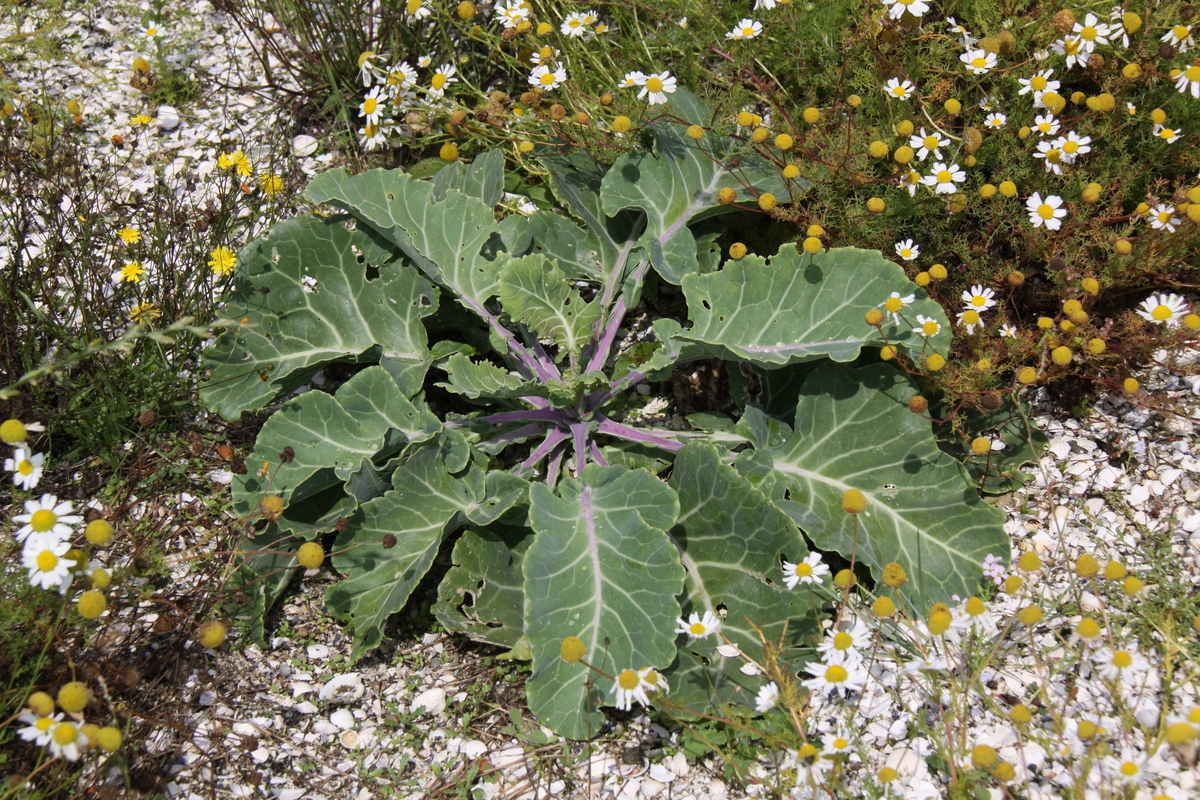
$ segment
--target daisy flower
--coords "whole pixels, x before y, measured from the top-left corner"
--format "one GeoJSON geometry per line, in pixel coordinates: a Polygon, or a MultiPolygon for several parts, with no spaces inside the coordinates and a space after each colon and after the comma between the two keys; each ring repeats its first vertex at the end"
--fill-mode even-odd
{"type": "Polygon", "coordinates": [[[1150,211],[1149,218],[1151,227],[1171,233],[1175,232],[1182,219],[1173,215],[1173,209],[1169,206],[1160,202],[1150,211]]]}
{"type": "Polygon", "coordinates": [[[814,693],[827,695],[836,693],[844,697],[854,691],[861,691],[867,679],[867,673],[862,664],[861,660],[842,655],[825,661],[811,662],[803,667],[813,678],[803,681],[803,685],[814,693]]]}
{"type": "Polygon", "coordinates": [[[900,19],[906,11],[917,17],[921,16],[929,10],[929,4],[923,0],[882,0],[883,4],[889,8],[889,14],[892,19],[900,19]]]}
{"type": "Polygon", "coordinates": [[[667,102],[667,94],[675,92],[677,88],[676,78],[667,71],[661,73],[648,75],[638,95],[638,99],[647,98],[649,105],[659,105],[667,102]]]}
{"type": "Polygon", "coordinates": [[[764,713],[770,710],[777,704],[779,695],[779,686],[774,682],[770,682],[760,688],[757,694],[755,702],[755,708],[757,712],[764,713]]]}
{"type": "Polygon", "coordinates": [[[703,615],[693,612],[686,621],[682,618],[677,619],[678,628],[674,632],[678,634],[686,634],[692,639],[705,638],[714,633],[720,625],[720,619],[710,610],[706,610],[703,615]]]}
{"type": "Polygon", "coordinates": [[[1106,646],[1096,651],[1094,655],[1095,665],[1101,676],[1108,680],[1120,680],[1128,683],[1135,679],[1137,675],[1148,670],[1150,666],[1147,660],[1135,651],[1123,650],[1112,650],[1106,646]]]}
{"type": "Polygon", "coordinates": [[[1035,117],[1035,123],[1032,129],[1042,136],[1052,136],[1058,132],[1060,125],[1052,113],[1047,113],[1035,117]]]}
{"type": "Polygon", "coordinates": [[[1186,93],[1190,92],[1194,98],[1200,99],[1200,65],[1195,64],[1183,70],[1172,70],[1170,76],[1179,92],[1186,93]]]}
{"type": "Polygon", "coordinates": [[[1000,337],[1009,338],[1015,338],[1017,335],[1017,331],[1016,327],[1010,324],[1003,324],[998,333],[1000,337]]]}
{"type": "Polygon", "coordinates": [[[833,631],[831,635],[826,636],[817,646],[817,651],[823,659],[834,658],[843,655],[850,656],[859,655],[871,645],[871,630],[861,619],[853,618],[847,626],[841,630],[833,631]]]}
{"type": "Polygon", "coordinates": [[[892,319],[895,324],[900,324],[899,312],[910,304],[915,300],[915,294],[911,294],[903,296],[898,292],[892,292],[890,296],[881,306],[892,319]]]}
{"type": "Polygon", "coordinates": [[[647,76],[643,73],[639,71],[632,71],[625,74],[618,88],[632,88],[638,86],[643,86],[647,80],[647,76]]]}
{"type": "Polygon", "coordinates": [[[970,32],[953,17],[950,16],[946,18],[949,32],[958,34],[961,38],[962,46],[968,50],[978,41],[976,37],[971,36],[970,32]]]}
{"type": "Polygon", "coordinates": [[[744,18],[730,31],[725,34],[726,40],[737,40],[754,38],[762,32],[762,23],[748,18],[744,18]]]}
{"type": "Polygon", "coordinates": [[[150,20],[146,22],[142,30],[144,36],[152,38],[162,36],[164,32],[157,21],[150,20]]]}
{"type": "Polygon", "coordinates": [[[1177,322],[1184,314],[1188,307],[1186,301],[1178,295],[1172,293],[1152,295],[1141,303],[1141,308],[1137,310],[1138,315],[1149,321],[1171,325],[1177,322]]]}
{"type": "Polygon", "coordinates": [[[422,0],[407,0],[406,7],[407,15],[406,22],[412,24],[422,19],[426,19],[432,15],[432,10],[430,6],[422,0]]]}
{"type": "Polygon", "coordinates": [[[450,83],[457,82],[456,73],[456,69],[451,63],[443,63],[435,72],[430,80],[430,87],[425,91],[429,96],[439,98],[444,96],[446,86],[450,83]]]}
{"type": "Polygon", "coordinates": [[[570,37],[587,37],[591,32],[588,27],[589,23],[586,19],[590,16],[594,17],[594,12],[589,11],[585,12],[577,12],[569,14],[564,20],[559,29],[563,35],[570,37]]]}
{"type": "Polygon", "coordinates": [[[1065,56],[1067,67],[1080,66],[1086,66],[1090,51],[1085,48],[1084,40],[1078,37],[1067,36],[1053,43],[1051,48],[1054,53],[1065,56]]]}
{"type": "Polygon", "coordinates": [[[756,0],[752,10],[758,10],[762,9],[769,10],[774,9],[777,3],[777,0],[756,0]]]}
{"type": "Polygon", "coordinates": [[[1026,203],[1030,221],[1035,228],[1044,226],[1050,230],[1057,230],[1061,228],[1061,219],[1066,216],[1067,210],[1062,207],[1062,199],[1055,195],[1047,195],[1044,200],[1039,193],[1036,192],[1028,198],[1026,203]]]}
{"type": "Polygon", "coordinates": [[[45,746],[49,744],[52,730],[61,720],[63,716],[61,712],[52,716],[40,717],[31,711],[27,711],[18,716],[18,721],[25,723],[26,727],[18,729],[18,736],[23,740],[39,746],[45,746]]]}
{"type": "Polygon", "coordinates": [[[997,107],[997,99],[989,94],[979,101],[978,105],[980,109],[986,112],[991,112],[997,107]]]}
{"type": "Polygon", "coordinates": [[[1120,756],[1112,755],[1105,756],[1100,764],[1106,778],[1114,780],[1129,786],[1136,786],[1144,784],[1150,776],[1146,768],[1147,756],[1129,747],[1123,747],[1120,756]]]}
{"type": "Polygon", "coordinates": [[[151,302],[143,302],[134,305],[129,309],[128,314],[129,319],[134,322],[148,324],[153,320],[161,317],[162,313],[155,303],[151,302]]]}
{"type": "Polygon", "coordinates": [[[851,752],[852,742],[848,733],[843,724],[839,723],[836,729],[822,737],[822,756],[831,757],[842,754],[847,754],[851,752]]]}
{"type": "Polygon", "coordinates": [[[565,82],[567,78],[565,68],[559,66],[553,69],[545,65],[541,65],[534,68],[528,79],[529,84],[535,87],[547,90],[551,90],[555,89],[565,82]]]}
{"type": "Polygon", "coordinates": [[[981,49],[972,49],[960,55],[960,59],[967,67],[972,74],[978,75],[985,74],[995,67],[997,62],[997,56],[994,54],[981,49]]]}
{"type": "Polygon", "coordinates": [[[1074,131],[1069,131],[1065,136],[1059,137],[1053,144],[1062,150],[1064,161],[1069,164],[1074,162],[1080,156],[1090,152],[1091,137],[1086,136],[1081,137],[1074,131]]]}
{"type": "Polygon", "coordinates": [[[32,490],[40,480],[43,470],[44,454],[33,454],[28,447],[18,447],[15,451],[13,457],[4,461],[4,469],[13,472],[13,483],[27,491],[32,490]]]}
{"type": "Polygon", "coordinates": [[[407,89],[415,85],[418,79],[418,75],[415,69],[407,61],[403,61],[392,67],[387,74],[386,81],[388,88],[393,94],[400,91],[407,89]]]}
{"type": "Polygon", "coordinates": [[[378,124],[380,115],[383,109],[383,101],[387,99],[385,87],[377,85],[370,90],[359,107],[359,112],[360,116],[365,116],[365,124],[378,124]]]}
{"type": "Polygon", "coordinates": [[[368,125],[356,131],[360,137],[360,144],[364,149],[369,151],[381,146],[386,143],[386,137],[384,129],[378,125],[368,125]]]}
{"type": "Polygon", "coordinates": [[[1017,80],[1021,87],[1018,94],[1023,95],[1032,92],[1036,100],[1043,93],[1047,91],[1057,91],[1060,87],[1060,82],[1055,80],[1050,80],[1053,73],[1053,69],[1047,69],[1039,72],[1029,78],[1021,78],[1017,80]]]}
{"type": "Polygon", "coordinates": [[[70,761],[78,760],[82,748],[86,748],[89,743],[89,739],[81,730],[79,724],[69,720],[58,722],[51,731],[51,735],[48,744],[52,756],[65,758],[70,761]]]}
{"type": "Polygon", "coordinates": [[[31,585],[46,589],[59,588],[65,580],[69,583],[71,577],[70,568],[76,565],[76,560],[63,558],[71,548],[70,542],[50,532],[31,533],[24,541],[22,553],[22,564],[29,572],[28,578],[31,585]]]}
{"type": "Polygon", "coordinates": [[[968,335],[973,335],[976,327],[982,328],[986,327],[979,312],[974,309],[966,309],[957,313],[956,321],[965,328],[968,335]]]}
{"type": "Polygon", "coordinates": [[[423,69],[432,66],[432,59],[429,55],[426,55],[418,57],[418,67],[423,69]]]}
{"type": "Polygon", "coordinates": [[[546,65],[552,65],[557,63],[560,52],[558,49],[548,46],[543,46],[537,50],[531,55],[529,60],[531,64],[535,66],[546,65]]]}
{"type": "Polygon", "coordinates": [[[785,584],[788,589],[793,589],[798,583],[813,584],[821,582],[824,577],[830,574],[830,568],[823,563],[820,554],[813,552],[805,560],[797,564],[784,561],[782,570],[785,584]]]}
{"type": "Polygon", "coordinates": [[[1109,44],[1108,36],[1112,33],[1109,24],[1099,22],[1094,14],[1088,12],[1083,23],[1076,22],[1072,31],[1084,42],[1083,46],[1089,54],[1094,51],[1096,44],[1109,44]]]}
{"type": "Polygon", "coordinates": [[[914,149],[919,160],[924,160],[931,154],[939,160],[942,156],[940,148],[948,146],[951,141],[936,130],[932,133],[927,133],[923,126],[918,133],[911,135],[909,145],[914,149]]]}
{"type": "Polygon", "coordinates": [[[972,286],[969,290],[964,290],[961,297],[966,307],[974,309],[981,312],[990,309],[996,305],[994,290],[977,284],[972,286]]]}
{"type": "Polygon", "coordinates": [[[1183,131],[1180,129],[1166,127],[1162,125],[1154,125],[1154,135],[1168,143],[1173,143],[1179,139],[1183,131]]]}
{"type": "Polygon", "coordinates": [[[933,187],[934,191],[939,194],[944,193],[953,194],[957,189],[956,183],[965,180],[966,174],[957,164],[947,165],[941,162],[935,162],[932,168],[932,172],[922,178],[922,182],[926,185],[933,187]]]}
{"type": "Polygon", "coordinates": [[[1194,44],[1191,27],[1183,25],[1176,25],[1168,30],[1166,34],[1161,37],[1161,41],[1176,47],[1179,53],[1186,53],[1194,44]]]}
{"type": "Polygon", "coordinates": [[[888,96],[893,98],[905,100],[909,99],[915,94],[915,87],[913,83],[907,79],[891,78],[885,85],[883,89],[888,96]]]}
{"type": "Polygon", "coordinates": [[[619,673],[615,681],[614,688],[616,695],[615,708],[627,711],[631,709],[634,700],[644,707],[649,706],[649,700],[642,682],[642,677],[637,670],[625,669],[619,673]]]}
{"type": "Polygon", "coordinates": [[[898,256],[905,260],[915,260],[919,255],[919,246],[915,245],[912,239],[906,239],[895,244],[895,250],[898,256]]]}
{"type": "Polygon", "coordinates": [[[378,54],[372,51],[365,51],[358,56],[358,65],[360,73],[360,77],[363,82],[364,87],[369,87],[376,82],[378,69],[377,62],[385,57],[383,54],[378,54]]]}
{"type": "Polygon", "coordinates": [[[669,691],[669,687],[668,683],[657,670],[651,667],[647,667],[638,671],[640,685],[645,692],[656,692],[665,694],[669,691]]]}
{"type": "Polygon", "coordinates": [[[899,178],[900,186],[908,191],[911,197],[915,196],[917,186],[921,184],[922,177],[920,173],[914,170],[910,170],[909,172],[899,178]]]}
{"type": "Polygon", "coordinates": [[[520,22],[528,20],[532,12],[524,3],[512,3],[498,6],[495,11],[495,15],[499,20],[504,28],[512,29],[517,27],[520,22]]]}
{"type": "Polygon", "coordinates": [[[915,333],[928,337],[935,335],[940,332],[940,324],[934,319],[925,317],[924,315],[917,315],[918,326],[913,329],[915,333]]]}
{"type": "Polygon", "coordinates": [[[1007,121],[1007,118],[1005,114],[998,112],[993,112],[987,116],[984,123],[986,127],[997,129],[1004,127],[1007,121]]]}
{"type": "Polygon", "coordinates": [[[997,615],[987,607],[986,603],[976,596],[961,602],[951,609],[952,617],[951,628],[960,633],[967,632],[974,630],[977,634],[986,636],[995,634],[997,615]]]}
{"type": "Polygon", "coordinates": [[[1057,175],[1062,175],[1063,171],[1062,166],[1064,162],[1063,152],[1057,145],[1058,139],[1053,142],[1041,141],[1037,143],[1037,151],[1032,155],[1036,158],[1043,159],[1046,172],[1051,172],[1057,175]]]}
{"type": "Polygon", "coordinates": [[[14,537],[19,544],[32,534],[49,534],[55,538],[65,540],[73,534],[73,525],[77,525],[83,520],[80,516],[73,513],[73,505],[68,501],[58,502],[54,495],[45,494],[38,500],[27,500],[24,504],[27,513],[18,515],[13,518],[14,523],[23,523],[22,527],[15,532],[14,537]]]}

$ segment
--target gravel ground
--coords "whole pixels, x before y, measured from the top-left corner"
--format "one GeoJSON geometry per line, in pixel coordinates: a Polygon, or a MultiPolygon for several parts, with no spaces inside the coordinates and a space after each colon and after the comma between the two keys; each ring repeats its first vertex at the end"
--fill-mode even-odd
{"type": "MultiPolygon", "coordinates": [[[[145,741],[145,752],[169,757],[164,790],[172,797],[370,798],[428,796],[502,798],[584,797],[595,798],[671,797],[677,800],[762,795],[762,785],[738,792],[721,779],[719,765],[687,760],[674,746],[679,734],[654,725],[643,714],[617,717],[607,738],[591,745],[563,743],[532,720],[522,703],[520,672],[482,648],[434,634],[403,636],[357,664],[349,662],[350,638],[320,607],[329,572],[313,572],[282,605],[265,646],[235,641],[227,651],[200,653],[193,643],[178,678],[181,717],[145,741]]],[[[1033,549],[1048,564],[1030,589],[1048,602],[1071,589],[1069,564],[1083,551],[1121,560],[1134,573],[1147,570],[1139,543],[1150,534],[1168,535],[1181,572],[1193,586],[1200,578],[1200,442],[1194,421],[1200,417],[1200,382],[1191,363],[1151,369],[1139,394],[1100,397],[1084,420],[1042,404],[1038,422],[1052,440],[1029,485],[1003,499],[1015,553],[1033,549]]],[[[113,158],[112,135],[128,135],[135,115],[153,116],[136,157],[127,163],[124,189],[137,190],[164,164],[167,177],[196,175],[193,201],[206,204],[205,180],[220,150],[235,147],[262,158],[289,157],[308,176],[339,159],[257,93],[215,89],[216,85],[253,86],[263,78],[249,42],[206,2],[173,7],[168,24],[171,55],[206,87],[199,100],[181,108],[145,108],[142,93],[128,86],[130,61],[150,45],[139,28],[150,7],[67,4],[66,24],[55,33],[69,57],[50,62],[41,57],[8,65],[8,74],[30,94],[84,99],[96,160],[113,158]]],[[[929,745],[909,733],[911,713],[923,701],[902,695],[881,699],[863,739],[880,760],[898,768],[908,797],[940,796],[942,789],[920,759],[929,745]]],[[[963,719],[973,741],[993,742],[1004,758],[1037,766],[1039,782],[1029,785],[1029,797],[1055,797],[1053,763],[1020,744],[981,709],[963,719]]],[[[1014,661],[995,677],[1013,694],[1044,678],[1035,662],[1014,661]]],[[[1198,792],[1196,771],[1179,759],[1163,768],[1185,797],[1198,792]]],[[[1164,700],[1152,684],[1131,698],[1138,719],[1158,716],[1164,700]]],[[[1083,696],[1102,696],[1105,685],[1084,671],[1075,687],[1083,696]]],[[[82,786],[119,785],[120,774],[85,772],[82,786]]],[[[172,531],[186,548],[202,546],[203,530],[172,531]]],[[[220,471],[197,478],[198,491],[221,492],[220,471]]],[[[1012,614],[1022,601],[1001,596],[993,610],[1012,614]]],[[[1062,643],[1052,629],[1035,632],[1050,648],[1062,643]]],[[[198,574],[180,560],[177,578],[184,583],[198,574]]],[[[756,774],[769,778],[774,761],[765,758],[756,774]]],[[[0,40],[18,31],[9,24],[0,28],[0,40]]]]}

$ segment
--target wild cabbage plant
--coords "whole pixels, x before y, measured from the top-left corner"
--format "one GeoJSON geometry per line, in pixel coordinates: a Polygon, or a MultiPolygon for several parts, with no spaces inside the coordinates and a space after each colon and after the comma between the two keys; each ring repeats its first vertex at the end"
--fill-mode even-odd
{"type": "Polygon", "coordinates": [[[715,240],[766,192],[783,202],[803,202],[803,179],[789,181],[736,138],[711,132],[697,142],[683,132],[714,117],[694,96],[678,91],[669,115],[648,126],[643,144],[604,169],[582,151],[545,147],[538,158],[566,212],[496,217],[505,177],[503,156],[495,151],[420,181],[400,170],[322,174],[307,188],[307,199],[345,212],[289,219],[243,250],[226,317],[246,320],[209,350],[205,401],[227,418],[278,402],[232,490],[237,512],[254,516],[264,496],[282,497],[285,510],[246,540],[246,578],[262,613],[290,577],[299,544],[324,536],[341,579],[326,591],[327,608],[354,627],[356,657],[380,644],[388,617],[401,609],[451,536],[453,565],[441,581],[434,613],[447,628],[532,659],[528,704],[544,723],[568,737],[586,738],[600,728],[599,708],[614,703],[613,685],[583,664],[559,657],[565,636],[582,639],[588,663],[608,675],[653,666],[668,679],[671,701],[693,712],[753,696],[767,678],[747,675],[716,650],[724,641],[758,653],[764,637],[781,642],[791,659],[812,634],[822,595],[783,586],[782,561],[800,562],[812,547],[853,560],[876,577],[888,561],[903,564],[912,580],[899,591],[910,610],[975,593],[985,555],[1008,552],[1001,513],[982,502],[961,464],[937,448],[928,420],[907,410],[916,388],[905,374],[875,355],[885,341],[917,360],[948,349],[950,327],[941,308],[877,252],[844,247],[811,255],[787,244],[769,259],[753,255],[722,263],[715,240]],[[630,390],[697,359],[730,361],[739,417],[704,414],[685,432],[648,426],[623,413],[630,390]],[[682,289],[688,317],[653,321],[653,350],[634,361],[618,352],[650,274],[682,289]],[[723,618],[718,635],[697,639],[676,633],[679,617],[708,610],[723,618]],[[338,361],[351,376],[332,391],[292,392],[338,361]],[[916,295],[907,308],[873,328],[863,317],[893,294],[916,295]],[[866,495],[866,512],[847,515],[841,501],[852,487],[866,495]],[[918,313],[940,324],[933,336],[913,331],[918,313]],[[737,193],[732,206],[717,199],[724,187],[737,193]]]}

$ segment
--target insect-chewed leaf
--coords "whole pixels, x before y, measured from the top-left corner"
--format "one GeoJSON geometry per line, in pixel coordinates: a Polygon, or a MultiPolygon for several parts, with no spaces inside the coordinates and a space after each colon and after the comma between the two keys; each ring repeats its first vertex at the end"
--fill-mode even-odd
{"type": "Polygon", "coordinates": [[[506,259],[500,271],[499,294],[504,309],[514,321],[523,323],[542,338],[553,339],[563,351],[574,359],[587,341],[600,314],[599,303],[582,300],[560,269],[540,254],[506,259]]]}

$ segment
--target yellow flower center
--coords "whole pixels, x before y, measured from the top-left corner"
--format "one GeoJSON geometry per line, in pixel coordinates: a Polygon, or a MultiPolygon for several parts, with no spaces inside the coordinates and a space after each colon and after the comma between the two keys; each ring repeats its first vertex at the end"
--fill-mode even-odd
{"type": "Polygon", "coordinates": [[[1175,133],[1174,129],[1165,128],[1160,131],[1160,136],[1165,139],[1171,139],[1175,137],[1175,133]]]}
{"type": "Polygon", "coordinates": [[[1054,217],[1054,208],[1046,203],[1041,203],[1037,209],[1037,213],[1042,219],[1047,220],[1054,217]]]}
{"type": "Polygon", "coordinates": [[[540,81],[542,85],[550,85],[554,83],[555,77],[553,73],[546,72],[541,76],[540,81]]]}
{"type": "Polygon", "coordinates": [[[1187,80],[1191,82],[1200,82],[1200,66],[1190,66],[1183,73],[1187,80]]]}
{"type": "Polygon", "coordinates": [[[848,740],[838,737],[833,742],[833,746],[835,749],[842,750],[848,748],[849,744],[848,740]]]}
{"type": "Polygon", "coordinates": [[[812,566],[807,563],[801,563],[796,566],[796,575],[802,577],[810,577],[813,572],[812,566]]]}
{"type": "Polygon", "coordinates": [[[1186,26],[1178,25],[1171,29],[1172,35],[1178,40],[1182,40],[1188,37],[1190,33],[1190,29],[1186,26]]]}
{"type": "Polygon", "coordinates": [[[900,254],[903,258],[908,259],[912,258],[912,253],[911,249],[905,248],[901,248],[900,254]]]}
{"type": "Polygon", "coordinates": [[[1159,222],[1165,224],[1169,224],[1171,216],[1170,212],[1165,211],[1161,212],[1157,212],[1156,216],[1159,222]]]}
{"type": "Polygon", "coordinates": [[[895,97],[903,97],[906,95],[907,91],[904,86],[895,86],[892,91],[895,97]]]}
{"type": "Polygon", "coordinates": [[[953,177],[950,171],[946,170],[940,170],[936,176],[938,183],[944,183],[951,182],[953,177]]]}
{"type": "Polygon", "coordinates": [[[1058,163],[1061,161],[1062,151],[1057,148],[1053,148],[1046,152],[1046,160],[1052,163],[1058,163]]]}
{"type": "Polygon", "coordinates": [[[1051,130],[1052,123],[1044,122],[1038,124],[1038,128],[1039,132],[1046,133],[1051,130]]]}
{"type": "Polygon", "coordinates": [[[1200,724],[1200,708],[1194,708],[1189,711],[1187,717],[1188,721],[1194,724],[1200,724]]]}
{"type": "Polygon", "coordinates": [[[849,634],[845,632],[838,632],[833,639],[833,644],[835,649],[844,651],[852,647],[854,642],[853,637],[849,634]]]}
{"type": "Polygon", "coordinates": [[[407,0],[406,7],[407,13],[410,15],[414,15],[421,7],[423,3],[423,0],[407,0]]]}
{"type": "Polygon", "coordinates": [[[827,667],[825,678],[829,683],[840,683],[844,682],[848,679],[849,674],[845,667],[841,665],[835,664],[827,667]]]}
{"type": "Polygon", "coordinates": [[[148,36],[152,36],[157,35],[159,29],[151,27],[153,28],[147,28],[146,33],[148,36]]]}
{"type": "Polygon", "coordinates": [[[17,467],[17,472],[24,476],[30,476],[34,470],[33,464],[27,460],[22,460],[17,467]]]}
{"type": "Polygon", "coordinates": [[[32,513],[30,523],[32,530],[39,532],[45,532],[51,530],[57,523],[58,517],[53,511],[46,509],[40,509],[32,513]]]}
{"type": "Polygon", "coordinates": [[[1073,55],[1077,54],[1082,44],[1082,40],[1066,40],[1064,43],[1064,52],[1068,55],[1073,55]]]}
{"type": "Polygon", "coordinates": [[[971,304],[976,307],[981,307],[986,306],[987,300],[984,296],[980,295],[975,295],[970,299],[971,304]]]}
{"type": "Polygon", "coordinates": [[[1080,32],[1081,37],[1089,41],[1094,41],[1099,33],[1094,26],[1085,26],[1080,32]]]}
{"type": "Polygon", "coordinates": [[[78,730],[73,724],[67,723],[60,723],[55,728],[53,732],[53,738],[56,743],[60,745],[68,745],[73,743],[77,740],[78,734],[78,730]]]}
{"type": "MultiPolygon", "coordinates": [[[[896,313],[900,311],[902,307],[902,302],[900,298],[892,297],[885,302],[885,310],[892,313],[896,313]]],[[[799,567],[797,571],[799,572],[799,567]]]]}
{"type": "Polygon", "coordinates": [[[35,723],[34,727],[38,728],[40,731],[45,732],[49,731],[51,727],[56,723],[53,717],[42,717],[35,723]]]}
{"type": "Polygon", "coordinates": [[[701,635],[705,633],[706,629],[705,625],[700,622],[690,624],[689,629],[690,633],[694,635],[701,635]]]}
{"type": "Polygon", "coordinates": [[[1048,79],[1040,75],[1031,78],[1030,85],[1035,91],[1044,91],[1048,83],[1048,79]]]}
{"type": "Polygon", "coordinates": [[[971,65],[976,68],[983,68],[987,67],[987,59],[984,57],[976,57],[971,61],[971,65]]]}
{"type": "Polygon", "coordinates": [[[754,28],[750,27],[746,27],[742,29],[742,35],[746,37],[750,37],[754,35],[754,28]]]}
{"type": "Polygon", "coordinates": [[[651,670],[644,676],[643,680],[647,683],[653,686],[657,686],[659,680],[659,676],[656,670],[651,670]]]}
{"type": "Polygon", "coordinates": [[[368,115],[374,114],[378,105],[376,98],[366,98],[363,104],[363,112],[368,115]]]}
{"type": "Polygon", "coordinates": [[[977,616],[981,615],[985,612],[986,608],[982,600],[977,597],[971,597],[965,605],[965,609],[968,614],[972,616],[977,616]]]}
{"type": "Polygon", "coordinates": [[[935,335],[939,329],[938,323],[934,321],[928,321],[922,324],[922,329],[925,335],[935,335]]]}
{"type": "Polygon", "coordinates": [[[980,318],[978,312],[971,310],[966,310],[963,315],[963,323],[969,325],[974,325],[980,323],[980,318]]]}
{"type": "Polygon", "coordinates": [[[938,139],[935,135],[928,135],[923,140],[924,147],[932,150],[938,148],[940,143],[938,139]]]}
{"type": "Polygon", "coordinates": [[[431,85],[436,90],[442,90],[447,81],[447,76],[441,72],[434,75],[431,81],[431,85]]]}
{"type": "Polygon", "coordinates": [[[38,554],[36,561],[37,568],[43,572],[50,572],[54,570],[59,560],[57,556],[51,551],[45,550],[38,554]]]}
{"type": "Polygon", "coordinates": [[[619,674],[618,683],[621,689],[628,691],[635,690],[641,681],[636,671],[630,669],[626,669],[619,674]]]}
{"type": "Polygon", "coordinates": [[[1173,315],[1172,309],[1165,305],[1159,305],[1152,311],[1151,316],[1158,321],[1165,321],[1170,319],[1173,315]]]}
{"type": "Polygon", "coordinates": [[[1120,771],[1124,776],[1131,777],[1136,775],[1139,771],[1138,765],[1133,762],[1126,761],[1121,764],[1120,771]]]}
{"type": "Polygon", "coordinates": [[[1112,664],[1122,669],[1128,668],[1133,662],[1132,656],[1126,651],[1118,651],[1113,655],[1112,664]]]}
{"type": "Polygon", "coordinates": [[[664,85],[662,80],[656,77],[652,77],[646,81],[646,88],[652,93],[657,93],[662,91],[664,85]]]}
{"type": "Polygon", "coordinates": [[[1070,139],[1069,141],[1065,142],[1062,149],[1069,154],[1073,154],[1077,152],[1079,148],[1079,143],[1070,139]]]}

